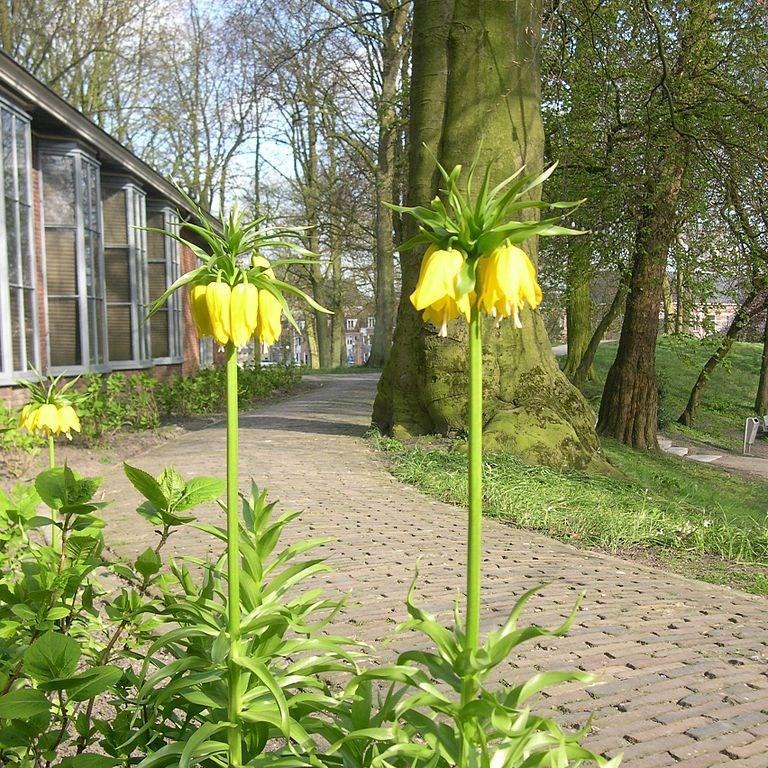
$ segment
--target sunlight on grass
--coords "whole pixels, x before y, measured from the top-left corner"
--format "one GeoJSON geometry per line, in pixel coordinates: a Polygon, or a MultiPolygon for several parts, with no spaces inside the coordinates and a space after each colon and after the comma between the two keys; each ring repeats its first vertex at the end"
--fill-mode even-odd
{"type": "MultiPolygon", "coordinates": [[[[736,342],[727,358],[714,372],[704,391],[698,417],[693,428],[684,428],[675,422],[685,406],[692,387],[704,363],[715,349],[719,338],[699,339],[687,336],[668,336],[659,338],[657,346],[657,372],[660,390],[660,428],[670,435],[678,434],[731,450],[740,450],[745,417],[754,415],[753,407],[759,376],[762,344],[736,342]]],[[[586,383],[584,393],[597,411],[607,371],[616,356],[617,342],[608,342],[600,346],[595,361],[595,380],[586,383]]]]}

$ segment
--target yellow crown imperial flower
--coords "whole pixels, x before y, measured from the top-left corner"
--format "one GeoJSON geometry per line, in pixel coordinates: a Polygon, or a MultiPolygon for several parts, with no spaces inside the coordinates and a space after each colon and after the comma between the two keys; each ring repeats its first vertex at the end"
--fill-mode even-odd
{"type": "Polygon", "coordinates": [[[206,298],[207,285],[203,284],[197,284],[190,287],[190,302],[192,315],[198,336],[202,338],[208,337],[213,335],[208,312],[206,298]]]}
{"type": "Polygon", "coordinates": [[[231,339],[230,315],[231,287],[226,283],[217,281],[207,284],[205,295],[207,312],[213,338],[221,345],[226,345],[231,339]]]}
{"type": "Polygon", "coordinates": [[[70,405],[63,405],[58,408],[58,414],[59,428],[60,432],[65,433],[69,438],[71,431],[81,432],[81,426],[79,418],[74,408],[70,405]]]}
{"type": "Polygon", "coordinates": [[[35,430],[50,435],[59,434],[61,431],[59,422],[58,407],[51,403],[43,403],[37,410],[37,417],[35,421],[35,430]]]}
{"type": "Polygon", "coordinates": [[[447,336],[447,323],[460,315],[470,318],[470,300],[468,294],[459,295],[455,284],[464,264],[464,255],[456,249],[440,249],[435,244],[428,248],[423,258],[416,288],[409,298],[416,309],[423,312],[423,320],[432,323],[439,328],[439,335],[447,336]]]}
{"type": "Polygon", "coordinates": [[[258,310],[258,322],[256,328],[256,335],[262,344],[269,346],[273,344],[279,339],[282,329],[281,321],[282,307],[278,299],[269,290],[263,289],[259,291],[258,310]]]}
{"type": "Polygon", "coordinates": [[[238,283],[232,289],[229,307],[230,313],[230,328],[231,340],[236,347],[241,347],[247,344],[256,329],[258,322],[258,306],[259,300],[258,289],[250,283],[238,283]]]}
{"type": "Polygon", "coordinates": [[[482,310],[493,317],[501,318],[513,316],[516,328],[522,327],[519,315],[520,310],[527,306],[534,310],[542,300],[541,289],[537,281],[536,270],[528,255],[521,249],[514,245],[506,243],[499,246],[488,255],[480,257],[477,267],[477,286],[479,305],[482,310]]]}

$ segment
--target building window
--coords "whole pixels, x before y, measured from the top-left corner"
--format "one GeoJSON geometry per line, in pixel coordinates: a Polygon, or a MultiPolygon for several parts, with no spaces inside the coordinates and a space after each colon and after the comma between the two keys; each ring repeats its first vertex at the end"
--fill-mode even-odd
{"type": "Polygon", "coordinates": [[[43,203],[45,234],[45,267],[47,294],[48,356],[50,368],[68,370],[102,366],[105,362],[105,303],[99,184],[99,167],[94,159],[72,144],[43,144],[40,149],[40,164],[43,182],[43,203]]]}
{"type": "Polygon", "coordinates": [[[144,193],[132,180],[119,177],[104,177],[102,198],[104,223],[104,253],[107,294],[107,321],[110,363],[115,367],[132,367],[150,364],[151,358],[150,326],[146,318],[150,305],[148,277],[146,220],[146,202],[144,193]]]}
{"type": "Polygon", "coordinates": [[[2,147],[0,190],[2,201],[0,208],[0,230],[5,234],[0,240],[0,375],[10,377],[39,366],[39,351],[36,300],[36,284],[31,207],[31,179],[30,124],[29,118],[0,100],[0,143],[2,147]]]}
{"type": "MultiPolygon", "coordinates": [[[[163,231],[178,233],[180,224],[178,213],[165,204],[149,204],[147,211],[147,227],[148,279],[150,304],[162,295],[164,291],[178,279],[181,271],[180,260],[180,244],[172,237],[163,234],[163,231]]],[[[178,291],[171,295],[165,304],[150,318],[150,330],[152,358],[156,362],[178,362],[182,357],[182,293],[178,291]]]]}
{"type": "Polygon", "coordinates": [[[355,330],[356,320],[352,318],[346,320],[346,329],[349,330],[355,330]]]}
{"type": "Polygon", "coordinates": [[[371,329],[375,328],[375,317],[370,315],[367,319],[367,328],[371,329]]]}

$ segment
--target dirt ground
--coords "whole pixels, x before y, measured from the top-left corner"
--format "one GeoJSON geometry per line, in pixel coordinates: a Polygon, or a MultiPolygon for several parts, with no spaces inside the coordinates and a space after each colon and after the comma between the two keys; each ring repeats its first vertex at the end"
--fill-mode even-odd
{"type": "MultiPolygon", "coordinates": [[[[95,444],[86,444],[76,438],[69,442],[64,437],[56,442],[56,464],[66,464],[83,476],[97,477],[104,473],[106,469],[178,438],[189,432],[193,432],[221,420],[223,415],[212,415],[204,417],[190,418],[161,425],[157,429],[132,432],[122,431],[105,436],[95,444]]],[[[0,453],[0,487],[7,488],[18,482],[29,481],[48,466],[48,452],[43,446],[37,453],[31,454],[21,451],[6,450],[0,453]]]]}

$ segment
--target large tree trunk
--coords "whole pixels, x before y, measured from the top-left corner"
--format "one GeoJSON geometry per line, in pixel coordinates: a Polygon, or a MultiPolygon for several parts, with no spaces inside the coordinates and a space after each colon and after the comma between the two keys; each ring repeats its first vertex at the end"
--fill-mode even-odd
{"type": "Polygon", "coordinates": [[[612,301],[609,307],[598,323],[583,354],[579,365],[571,378],[573,384],[581,390],[589,378],[598,348],[609,328],[619,314],[624,304],[627,291],[626,281],[622,275],[612,301]]]}
{"type": "Polygon", "coordinates": [[[647,171],[645,199],[640,215],[635,241],[633,266],[625,314],[616,358],[607,376],[600,407],[597,429],[599,433],[613,437],[630,446],[646,450],[657,450],[658,395],[655,366],[655,353],[667,258],[673,237],[677,205],[687,167],[688,157],[688,142],[680,136],[672,140],[658,163],[647,171]]]}
{"type": "MultiPolygon", "coordinates": [[[[430,150],[449,168],[458,163],[468,166],[479,151],[481,164],[493,161],[496,182],[525,164],[532,174],[542,167],[543,134],[540,111],[539,57],[541,0],[521,4],[459,0],[455,4],[429,0],[417,0],[414,5],[408,204],[425,204],[437,192],[437,178],[430,150]]],[[[601,463],[598,441],[592,428],[593,414],[579,391],[569,383],[558,367],[539,313],[527,311],[522,314],[523,330],[516,330],[511,322],[485,322],[485,445],[488,450],[509,450],[531,462],[560,467],[583,467],[601,463]]],[[[460,430],[466,426],[466,324],[461,320],[452,325],[448,339],[438,338],[433,328],[425,325],[408,300],[417,280],[421,251],[402,256],[402,292],[392,353],[381,379],[373,416],[375,425],[398,436],[460,430]]],[[[529,243],[529,251],[535,260],[536,242],[529,243]]]]}
{"type": "Polygon", "coordinates": [[[591,335],[591,287],[589,277],[589,261],[579,248],[570,260],[567,277],[566,308],[567,336],[567,357],[564,369],[565,374],[572,382],[574,375],[580,364],[589,343],[591,335]]]}
{"type": "Polygon", "coordinates": [[[403,55],[403,37],[408,15],[408,4],[390,0],[381,0],[380,5],[383,16],[386,20],[382,43],[382,74],[381,93],[378,105],[378,136],[375,181],[376,206],[375,313],[375,327],[368,365],[381,368],[385,363],[391,348],[395,316],[394,226],[392,210],[385,205],[396,201],[396,174],[395,157],[398,132],[398,113],[397,109],[398,81],[403,55]]]}
{"type": "Polygon", "coordinates": [[[730,351],[740,332],[755,313],[762,306],[755,306],[757,295],[757,290],[753,288],[747,295],[739,307],[725,335],[716,349],[703,366],[691,391],[685,408],[679,417],[678,422],[685,426],[692,426],[695,420],[703,392],[713,372],[730,351]]]}

